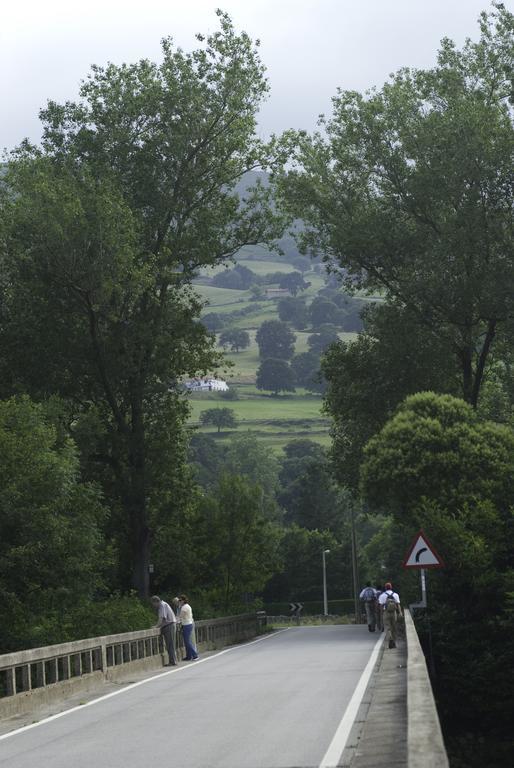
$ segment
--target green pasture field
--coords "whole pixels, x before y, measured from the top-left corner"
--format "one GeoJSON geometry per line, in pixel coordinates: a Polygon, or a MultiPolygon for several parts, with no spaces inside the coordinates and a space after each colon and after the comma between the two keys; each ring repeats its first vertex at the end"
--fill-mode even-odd
{"type": "Polygon", "coordinates": [[[328,424],[328,419],[324,418],[321,413],[322,400],[320,396],[301,394],[291,394],[275,396],[250,394],[244,397],[244,388],[240,388],[241,399],[232,401],[204,397],[202,393],[190,395],[189,400],[191,411],[190,422],[199,424],[200,420],[200,414],[207,409],[219,407],[227,407],[234,411],[235,416],[244,428],[245,422],[258,423],[282,422],[318,420],[328,424]]]}
{"type": "MultiPolygon", "coordinates": [[[[255,340],[256,331],[248,326],[248,318],[241,318],[247,322],[242,327],[248,330],[252,342],[248,348],[237,353],[226,353],[226,359],[232,363],[233,367],[229,368],[226,373],[227,382],[236,384],[240,383],[247,384],[255,384],[256,372],[260,364],[260,360],[258,352],[258,346],[255,340]]],[[[307,340],[313,331],[295,331],[296,336],[295,355],[308,351],[308,345],[307,340]]],[[[338,335],[342,340],[347,341],[353,340],[357,337],[357,333],[346,333],[342,332],[338,335]]]]}
{"type": "Polygon", "coordinates": [[[243,265],[259,276],[265,276],[266,274],[278,272],[287,273],[295,271],[295,268],[290,263],[264,260],[258,260],[238,259],[238,263],[243,265]]]}
{"type": "Polygon", "coordinates": [[[237,390],[239,399],[233,401],[224,399],[217,393],[196,393],[188,396],[191,409],[190,426],[201,433],[208,434],[223,443],[228,442],[237,434],[244,434],[249,432],[273,452],[279,454],[287,443],[297,438],[307,438],[327,447],[330,443],[329,428],[330,422],[321,411],[322,400],[320,396],[308,393],[303,389],[298,389],[297,392],[275,397],[259,392],[253,385],[238,385],[237,390]],[[224,430],[218,435],[216,427],[202,426],[200,420],[201,413],[206,409],[226,407],[232,409],[238,421],[237,429],[224,430]]]}
{"type": "Polygon", "coordinates": [[[244,302],[248,301],[250,295],[248,291],[244,291],[217,287],[209,285],[202,285],[196,284],[193,286],[196,293],[203,299],[209,303],[204,310],[205,313],[215,311],[220,312],[222,307],[231,306],[225,311],[231,311],[238,307],[233,305],[239,304],[242,306],[244,302]]]}
{"type": "MultiPolygon", "coordinates": [[[[255,339],[256,333],[256,329],[251,329],[246,325],[252,342],[248,348],[237,353],[226,353],[226,359],[233,363],[233,367],[227,370],[227,381],[235,383],[255,383],[256,372],[261,362],[259,356],[257,343],[255,339]]],[[[296,332],[297,338],[295,346],[295,353],[298,354],[308,350],[307,339],[310,334],[303,332],[296,332]]]]}
{"type": "Polygon", "coordinates": [[[262,431],[255,429],[245,429],[231,430],[218,434],[210,428],[200,428],[198,431],[209,435],[222,445],[228,445],[235,435],[250,431],[253,436],[257,438],[259,442],[271,451],[275,455],[280,456],[283,452],[284,447],[293,440],[298,439],[308,439],[319,444],[326,448],[330,448],[331,440],[328,430],[321,431],[311,430],[297,431],[299,430],[293,430],[287,433],[275,431],[262,431]]]}
{"type": "MultiPolygon", "coordinates": [[[[255,311],[242,317],[230,320],[229,328],[233,328],[249,330],[254,329],[258,329],[263,322],[274,319],[278,319],[277,304],[276,300],[270,300],[264,299],[257,302],[247,303],[251,306],[253,304],[255,311]]],[[[239,307],[230,307],[227,311],[240,308],[248,305],[242,305],[239,307]]]]}
{"type": "Polygon", "coordinates": [[[294,266],[287,262],[277,261],[266,259],[237,258],[235,261],[229,261],[224,264],[219,264],[215,266],[206,267],[201,270],[200,274],[205,277],[213,277],[226,269],[233,269],[236,263],[243,265],[259,276],[263,276],[269,273],[279,272],[288,273],[296,270],[294,266]]]}

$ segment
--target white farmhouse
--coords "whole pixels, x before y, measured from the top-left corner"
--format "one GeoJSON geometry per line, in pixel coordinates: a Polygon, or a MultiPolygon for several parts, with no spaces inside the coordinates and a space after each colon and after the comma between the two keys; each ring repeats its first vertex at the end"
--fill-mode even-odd
{"type": "Polygon", "coordinates": [[[186,389],[192,392],[221,391],[228,391],[229,387],[225,380],[219,379],[208,377],[210,378],[197,378],[191,379],[184,382],[186,389]]]}

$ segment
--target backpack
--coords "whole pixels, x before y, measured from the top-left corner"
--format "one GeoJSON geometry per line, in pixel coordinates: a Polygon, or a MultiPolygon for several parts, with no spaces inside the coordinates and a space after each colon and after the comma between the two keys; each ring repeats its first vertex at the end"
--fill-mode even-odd
{"type": "Polygon", "coordinates": [[[385,611],[388,613],[392,613],[397,611],[397,603],[394,597],[393,592],[386,592],[385,611]]]}
{"type": "Polygon", "coordinates": [[[364,601],[368,602],[375,601],[375,592],[373,588],[369,587],[365,589],[364,596],[364,601]]]}

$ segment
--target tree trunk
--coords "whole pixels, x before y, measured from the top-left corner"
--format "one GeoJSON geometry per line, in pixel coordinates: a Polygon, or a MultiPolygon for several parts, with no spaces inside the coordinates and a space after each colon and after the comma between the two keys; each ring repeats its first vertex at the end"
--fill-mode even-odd
{"type": "Polygon", "coordinates": [[[132,547],[132,585],[142,599],[147,599],[149,595],[149,572],[151,533],[148,525],[147,512],[147,506],[145,454],[145,433],[142,403],[142,389],[138,386],[132,394],[131,412],[132,418],[132,427],[129,442],[129,489],[128,510],[130,523],[132,547]]]}
{"type": "Polygon", "coordinates": [[[473,367],[472,363],[473,355],[473,351],[471,345],[466,345],[459,349],[458,353],[461,365],[463,399],[467,402],[471,404],[472,400],[473,386],[473,367]]]}
{"type": "Polygon", "coordinates": [[[133,587],[137,592],[141,599],[147,599],[149,596],[149,588],[150,584],[149,573],[150,549],[150,531],[146,525],[142,525],[139,530],[133,532],[133,575],[132,579],[133,587]]]}
{"type": "Polygon", "coordinates": [[[497,320],[489,320],[487,329],[478,360],[477,367],[475,374],[471,398],[471,403],[475,409],[477,407],[486,363],[495,336],[497,320]]]}
{"type": "Polygon", "coordinates": [[[462,378],[463,399],[471,405],[475,409],[477,408],[479,397],[484,375],[485,368],[492,344],[495,336],[497,321],[493,319],[488,321],[488,323],[484,338],[477,361],[476,370],[473,370],[473,358],[476,351],[476,347],[472,341],[472,334],[471,329],[467,329],[462,346],[458,348],[458,355],[461,366],[462,378]]]}

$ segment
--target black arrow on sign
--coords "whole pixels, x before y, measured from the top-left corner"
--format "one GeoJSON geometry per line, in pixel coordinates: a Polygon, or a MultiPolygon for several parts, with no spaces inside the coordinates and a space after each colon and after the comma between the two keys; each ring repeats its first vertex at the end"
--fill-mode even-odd
{"type": "Polygon", "coordinates": [[[426,547],[422,547],[417,553],[415,557],[415,560],[418,564],[420,560],[420,557],[423,553],[428,551],[428,548],[426,547]]]}

